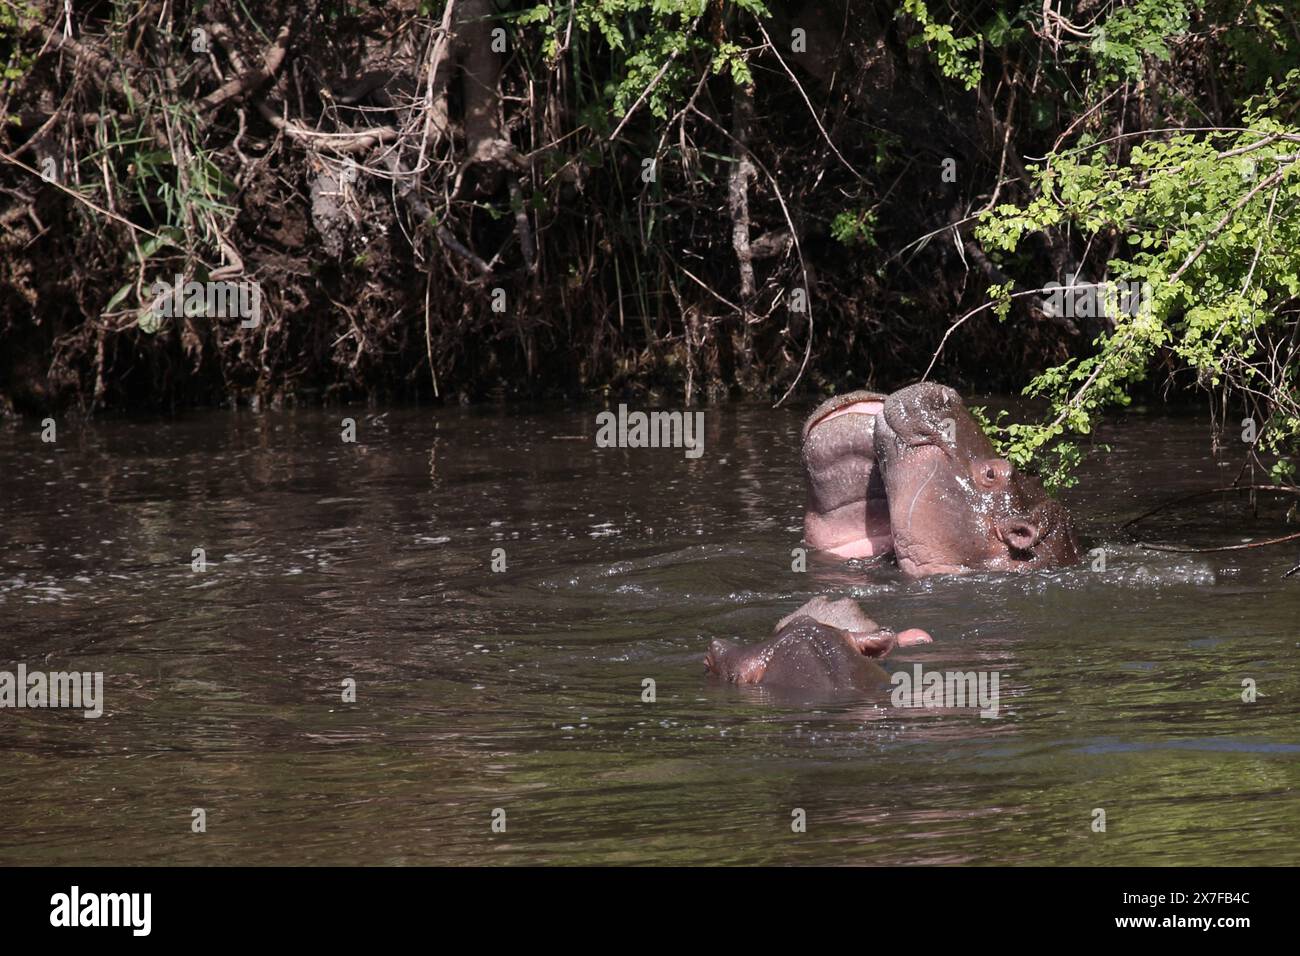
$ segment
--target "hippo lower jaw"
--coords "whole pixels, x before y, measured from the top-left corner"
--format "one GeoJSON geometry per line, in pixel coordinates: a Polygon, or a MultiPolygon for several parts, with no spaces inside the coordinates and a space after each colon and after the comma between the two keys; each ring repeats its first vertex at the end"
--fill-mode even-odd
{"type": "Polygon", "coordinates": [[[808,497],[804,520],[805,539],[811,548],[842,558],[863,558],[886,554],[893,548],[888,505],[880,475],[876,471],[872,442],[874,419],[882,409],[885,396],[873,392],[859,391],[829,399],[815,410],[803,426],[802,456],[807,476],[808,497]]]}
{"type": "Polygon", "coordinates": [[[865,537],[833,547],[819,549],[830,555],[846,559],[863,559],[886,555],[892,552],[893,547],[891,535],[881,537],[865,537]]]}
{"type": "Polygon", "coordinates": [[[961,575],[985,572],[1022,573],[1053,565],[1036,551],[1041,538],[1036,525],[1025,519],[1015,519],[991,524],[981,537],[997,549],[977,555],[957,555],[949,548],[936,548],[933,544],[909,535],[901,535],[896,542],[895,555],[898,566],[905,576],[916,578],[939,574],[961,575]]]}
{"type": "Polygon", "coordinates": [[[900,569],[907,577],[916,578],[938,575],[966,575],[984,572],[1010,572],[1015,573],[1031,571],[1036,569],[1031,562],[1019,561],[1008,558],[989,561],[977,567],[961,564],[937,563],[925,563],[903,559],[898,562],[900,569]]]}
{"type": "Polygon", "coordinates": [[[804,537],[809,546],[819,551],[842,558],[867,558],[887,554],[893,550],[893,535],[873,530],[867,518],[867,509],[863,502],[855,502],[838,509],[824,513],[817,513],[810,511],[805,514],[804,537]],[[859,535],[845,534],[845,529],[864,529],[867,533],[859,535]]]}
{"type": "Polygon", "coordinates": [[[960,575],[973,573],[976,569],[964,565],[940,563],[935,562],[927,563],[903,557],[898,557],[897,562],[900,569],[906,577],[917,578],[940,574],[949,575],[960,575]]]}

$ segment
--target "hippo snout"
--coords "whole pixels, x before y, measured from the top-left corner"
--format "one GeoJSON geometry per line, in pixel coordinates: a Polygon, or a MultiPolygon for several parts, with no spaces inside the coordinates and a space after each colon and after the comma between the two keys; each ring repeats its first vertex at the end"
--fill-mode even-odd
{"type": "Polygon", "coordinates": [[[998,525],[998,534],[1007,545],[1014,549],[1021,551],[1030,551],[1038,544],[1042,537],[1040,526],[1035,522],[1024,516],[1014,516],[1001,520],[998,525]]]}

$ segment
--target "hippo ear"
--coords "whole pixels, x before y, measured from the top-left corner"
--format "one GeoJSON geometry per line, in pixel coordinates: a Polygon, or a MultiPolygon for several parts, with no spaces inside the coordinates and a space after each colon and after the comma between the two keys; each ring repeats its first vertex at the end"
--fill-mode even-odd
{"type": "Polygon", "coordinates": [[[735,656],[736,646],[733,642],[715,638],[710,644],[709,650],[703,660],[707,673],[725,679],[730,679],[729,661],[735,656]]]}

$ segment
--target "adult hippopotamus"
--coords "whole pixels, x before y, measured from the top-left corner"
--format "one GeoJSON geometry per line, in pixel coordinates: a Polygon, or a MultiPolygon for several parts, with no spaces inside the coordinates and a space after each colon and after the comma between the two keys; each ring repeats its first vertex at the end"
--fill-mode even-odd
{"type": "Polygon", "coordinates": [[[761,643],[745,647],[726,640],[713,640],[703,663],[711,675],[733,683],[754,684],[811,694],[837,694],[868,689],[889,681],[885,671],[870,659],[886,656],[894,648],[932,642],[927,632],[914,628],[898,632],[882,627],[868,617],[853,599],[832,600],[820,595],[778,622],[771,638],[761,643]]]}
{"type": "Polygon", "coordinates": [[[921,383],[887,395],[861,391],[830,399],[812,413],[803,428],[803,459],[809,480],[804,534],[810,546],[841,557],[864,557],[893,551],[901,570],[910,577],[981,570],[1020,571],[1063,566],[1079,560],[1079,547],[1068,511],[1046,493],[1037,479],[1016,471],[1008,461],[997,457],[991,443],[954,389],[933,383],[921,383]]]}

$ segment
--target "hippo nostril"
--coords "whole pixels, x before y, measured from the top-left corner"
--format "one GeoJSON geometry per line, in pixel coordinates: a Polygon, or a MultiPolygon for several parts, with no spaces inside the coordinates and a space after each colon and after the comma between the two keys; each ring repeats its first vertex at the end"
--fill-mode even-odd
{"type": "Polygon", "coordinates": [[[1000,535],[1009,546],[1017,550],[1029,551],[1041,540],[1041,532],[1039,526],[1033,522],[1023,518],[1011,518],[1003,522],[999,529],[1000,535]]]}

